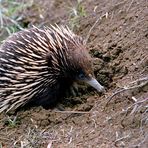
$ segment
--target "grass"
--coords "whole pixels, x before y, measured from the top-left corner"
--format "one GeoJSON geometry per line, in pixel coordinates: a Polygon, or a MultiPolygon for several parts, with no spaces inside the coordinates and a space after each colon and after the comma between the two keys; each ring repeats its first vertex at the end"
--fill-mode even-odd
{"type": "Polygon", "coordinates": [[[8,116],[5,122],[6,125],[12,128],[15,128],[19,122],[20,121],[18,121],[16,116],[13,118],[8,116]]]}
{"type": "Polygon", "coordinates": [[[33,5],[32,4],[33,1],[24,2],[24,1],[19,2],[15,0],[0,0],[0,31],[1,29],[0,34],[0,41],[3,40],[3,36],[7,36],[13,33],[23,29],[24,27],[23,23],[20,22],[21,18],[22,20],[22,15],[19,14],[19,13],[24,11],[25,10],[29,7],[33,5]]]}
{"type": "Polygon", "coordinates": [[[82,17],[86,17],[86,12],[84,7],[82,3],[82,0],[77,0],[77,3],[75,7],[71,7],[70,10],[69,21],[69,25],[72,30],[79,28],[80,26],[79,22],[82,17]]]}

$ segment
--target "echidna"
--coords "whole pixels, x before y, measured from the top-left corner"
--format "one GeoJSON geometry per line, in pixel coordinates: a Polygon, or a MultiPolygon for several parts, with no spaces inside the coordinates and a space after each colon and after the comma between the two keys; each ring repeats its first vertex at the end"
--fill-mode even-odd
{"type": "Polygon", "coordinates": [[[59,25],[52,26],[50,27],[45,27],[41,29],[34,27],[30,29],[21,31],[14,34],[10,37],[1,45],[0,50],[0,112],[5,111],[15,110],[26,105],[30,103],[36,105],[40,105],[46,108],[52,107],[61,99],[68,88],[72,86],[75,81],[83,81],[89,84],[99,91],[103,91],[104,87],[100,85],[94,77],[91,59],[82,39],[78,36],[73,33],[68,27],[58,26],[59,25]]]}

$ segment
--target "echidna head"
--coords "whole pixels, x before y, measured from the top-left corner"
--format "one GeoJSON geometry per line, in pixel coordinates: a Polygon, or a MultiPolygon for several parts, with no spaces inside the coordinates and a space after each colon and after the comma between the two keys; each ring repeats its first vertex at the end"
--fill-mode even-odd
{"type": "MultiPolygon", "coordinates": [[[[69,50],[68,57],[68,61],[70,66],[69,69],[70,69],[69,72],[70,72],[69,75],[71,77],[77,81],[85,82],[86,83],[90,85],[96,89],[100,92],[104,91],[104,87],[96,80],[94,75],[92,63],[92,60],[86,48],[83,44],[82,42],[81,45],[79,40],[79,46],[78,44],[74,44],[72,48],[69,50]]],[[[72,46],[67,46],[70,47],[72,46]]]]}
{"type": "Polygon", "coordinates": [[[94,77],[92,66],[92,64],[90,56],[83,42],[82,38],[76,35],[71,31],[70,31],[68,27],[62,27],[56,26],[58,27],[51,26],[52,29],[48,29],[46,33],[49,37],[51,42],[52,41],[54,42],[50,44],[54,50],[54,58],[57,57],[56,62],[60,68],[60,72],[61,72],[60,76],[76,81],[82,81],[87,83],[99,91],[103,91],[104,89],[104,87],[99,84],[99,83],[94,77]],[[53,40],[53,36],[50,35],[52,31],[53,35],[54,33],[54,38],[53,40]],[[56,46],[56,47],[54,46],[55,44],[56,46]]]}

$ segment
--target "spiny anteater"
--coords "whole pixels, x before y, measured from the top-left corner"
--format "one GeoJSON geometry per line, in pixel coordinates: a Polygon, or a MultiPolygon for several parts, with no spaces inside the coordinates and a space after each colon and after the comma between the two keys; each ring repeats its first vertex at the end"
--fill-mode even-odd
{"type": "Polygon", "coordinates": [[[1,45],[0,50],[0,112],[4,111],[15,110],[29,103],[37,105],[41,105],[44,107],[51,107],[55,105],[58,101],[58,100],[64,96],[64,92],[77,80],[83,81],[89,84],[95,88],[99,91],[101,91],[104,89],[97,81],[94,77],[92,68],[91,59],[85,46],[82,39],[76,35],[67,27],[55,25],[50,27],[45,27],[41,29],[34,27],[30,29],[21,31],[14,34],[10,37],[1,45]]]}

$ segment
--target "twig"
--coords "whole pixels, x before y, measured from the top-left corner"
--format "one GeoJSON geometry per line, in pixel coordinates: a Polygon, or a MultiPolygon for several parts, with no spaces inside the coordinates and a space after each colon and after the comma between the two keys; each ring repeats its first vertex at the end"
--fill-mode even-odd
{"type": "Polygon", "coordinates": [[[118,142],[127,138],[130,138],[130,135],[125,135],[127,136],[124,136],[115,140],[115,145],[116,147],[118,142]]]}
{"type": "Polygon", "coordinates": [[[85,40],[84,41],[84,45],[86,45],[90,36],[91,33],[93,29],[99,21],[100,19],[101,21],[103,17],[107,17],[106,18],[108,17],[108,12],[105,13],[105,14],[98,18],[90,29],[87,35],[85,40]]]}
{"type": "Polygon", "coordinates": [[[147,141],[148,137],[148,133],[141,142],[136,145],[132,146],[133,147],[141,147],[142,144],[146,141],[147,141]]]}
{"type": "Polygon", "coordinates": [[[22,30],[24,29],[14,20],[4,15],[3,14],[3,18],[7,19],[8,20],[18,27],[21,31],[22,30]]]}
{"type": "Polygon", "coordinates": [[[58,113],[71,114],[89,114],[90,112],[89,110],[88,112],[82,111],[55,111],[53,112],[58,113]]]}
{"type": "MultiPolygon", "coordinates": [[[[134,112],[135,114],[135,112],[138,107],[138,105],[143,103],[147,101],[148,101],[148,98],[147,98],[145,99],[144,99],[140,101],[135,102],[135,103],[130,106],[125,109],[127,110],[125,110],[121,113],[125,112],[125,116],[124,114],[122,121],[121,119],[121,124],[123,127],[123,122],[128,113],[128,112],[133,106],[133,109],[130,114],[131,116],[134,112]],[[136,105],[136,110],[135,108],[136,105]]],[[[142,107],[142,106],[143,105],[139,106],[142,107]]]]}
{"type": "Polygon", "coordinates": [[[52,142],[54,141],[50,141],[47,146],[47,148],[51,148],[52,146],[52,142]]]}
{"type": "Polygon", "coordinates": [[[142,78],[144,79],[140,79],[136,81],[131,82],[131,84],[137,82],[139,82],[144,80],[146,81],[138,85],[131,87],[125,87],[120,90],[115,92],[114,94],[109,97],[105,107],[109,105],[108,104],[111,100],[111,99],[117,95],[126,91],[138,88],[140,88],[148,84],[148,77],[144,78],[146,79],[142,78]]]}
{"type": "Polygon", "coordinates": [[[1,5],[1,1],[0,4],[0,28],[3,28],[3,21],[2,12],[1,5]]]}
{"type": "Polygon", "coordinates": [[[134,1],[135,0],[132,0],[129,6],[126,11],[127,12],[128,12],[132,5],[134,1]]]}
{"type": "Polygon", "coordinates": [[[142,115],[142,117],[140,125],[140,129],[143,135],[144,135],[143,125],[145,121],[145,125],[148,120],[148,116],[146,114],[148,111],[148,109],[146,109],[142,115]]]}
{"type": "Polygon", "coordinates": [[[148,81],[148,77],[147,76],[142,78],[141,78],[131,82],[128,84],[132,84],[137,83],[143,81],[148,81]]]}

